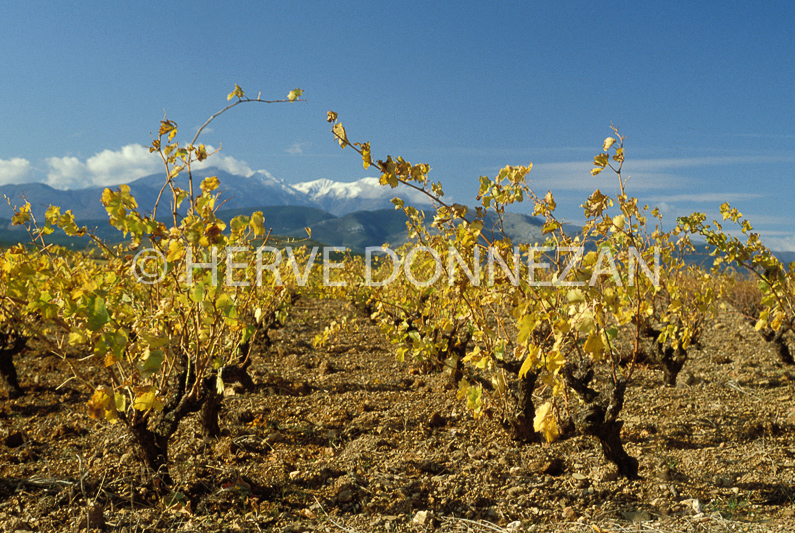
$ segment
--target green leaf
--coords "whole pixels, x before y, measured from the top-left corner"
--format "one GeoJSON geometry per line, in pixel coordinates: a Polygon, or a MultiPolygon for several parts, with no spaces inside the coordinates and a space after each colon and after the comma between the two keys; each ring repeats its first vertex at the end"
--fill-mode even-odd
{"type": "Polygon", "coordinates": [[[232,232],[237,233],[244,230],[248,226],[250,222],[250,218],[244,215],[240,215],[230,220],[230,225],[232,232]]]}
{"type": "Polygon", "coordinates": [[[216,301],[216,308],[221,311],[224,316],[228,318],[236,318],[235,307],[235,302],[227,293],[223,293],[219,295],[216,301]]]}
{"type": "Polygon", "coordinates": [[[164,360],[164,353],[160,350],[157,350],[150,352],[144,361],[139,367],[142,377],[145,379],[158,372],[164,360]]]}
{"type": "Polygon", "coordinates": [[[195,283],[190,293],[190,299],[194,302],[198,303],[203,301],[205,293],[205,288],[203,283],[195,283]]]}
{"type": "Polygon", "coordinates": [[[87,326],[90,331],[97,331],[110,321],[110,317],[105,306],[104,298],[97,296],[93,296],[88,299],[86,308],[88,313],[88,317],[87,326]]]}

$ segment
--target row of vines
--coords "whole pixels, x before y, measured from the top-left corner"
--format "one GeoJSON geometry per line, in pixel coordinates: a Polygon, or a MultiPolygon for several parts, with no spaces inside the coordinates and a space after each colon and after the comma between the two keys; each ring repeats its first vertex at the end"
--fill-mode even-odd
{"type": "MultiPolygon", "coordinates": [[[[639,478],[638,461],[626,453],[621,441],[621,412],[634,375],[650,361],[663,369],[665,385],[672,385],[709,321],[726,301],[738,308],[767,340],[775,344],[783,362],[792,363],[786,339],[795,318],[795,265],[782,266],[736,209],[722,205],[723,220],[735,225],[726,229],[696,213],[665,231],[659,211],[641,206],[624,188],[624,139],[616,129],[594,160],[593,174],[614,171],[618,190],[612,196],[596,190],[582,203],[586,224],[574,234],[557,217],[553,193],[536,194],[526,182],[532,166],[505,167],[495,178],[480,177],[476,208],[446,203],[441,185],[428,180],[429,165],[412,164],[400,157],[374,160],[369,143],[351,143],[335,112],[326,116],[339,146],[359,152],[365,168],[376,167],[383,186],[412,188],[426,193],[437,208],[428,214],[395,200],[395,207],[406,212],[409,242],[398,250],[351,258],[330,273],[304,250],[277,248],[260,212],[226,221],[215,216],[222,201],[217,178],[206,178],[195,188],[191,165],[211,157],[196,135],[187,145],[176,142],[177,124],[164,118],[150,149],[162,158],[166,175],[157,204],[141,209],[127,186],[105,191],[101,199],[111,223],[128,241],[112,247],[93,235],[93,253],[71,253],[46,243],[55,230],[74,237],[88,234],[69,211],[51,205],[43,220],[36,220],[27,201],[15,211],[13,223],[27,228],[31,242],[6,249],[0,258],[0,368],[14,396],[22,394],[11,359],[35,338],[55,354],[86,389],[90,414],[127,427],[156,483],[170,486],[168,443],[186,416],[195,412],[208,439],[219,434],[218,412],[230,383],[254,386],[247,371],[255,344],[268,342],[268,330],[286,319],[291,303],[301,295],[346,299],[379,324],[398,358],[447,375],[449,386],[475,417],[497,418],[514,438],[525,442],[552,441],[578,433],[595,437],[622,477],[639,478]],[[524,209],[543,220],[544,243],[514,243],[507,237],[501,222],[507,209],[524,209]],[[703,239],[716,259],[711,272],[686,261],[703,239]],[[99,375],[85,372],[89,365],[103,369],[99,375]],[[168,209],[167,221],[157,217],[158,209],[168,209]],[[743,270],[751,283],[732,271],[743,270]]],[[[301,90],[291,91],[286,100],[252,99],[237,86],[228,98],[235,101],[206,122],[240,103],[300,102],[301,90]]],[[[354,322],[342,317],[314,340],[322,344],[354,322]]]]}
{"type": "MultiPolygon", "coordinates": [[[[626,453],[621,442],[621,414],[627,388],[638,369],[650,363],[663,370],[664,386],[674,386],[692,345],[698,343],[706,325],[727,302],[741,312],[766,341],[773,342],[784,364],[793,364],[785,335],[792,329],[795,298],[795,264],[782,265],[740,213],[726,203],[720,208],[724,220],[737,226],[725,230],[719,221],[706,225],[703,213],[680,218],[675,226],[665,231],[660,211],[644,206],[626,192],[624,139],[615,127],[594,159],[593,176],[607,170],[615,173],[617,193],[610,195],[595,189],[582,205],[586,224],[574,235],[555,215],[556,205],[552,191],[540,196],[530,189],[527,179],[533,165],[506,167],[494,178],[480,177],[476,208],[445,202],[441,184],[428,180],[429,165],[413,165],[400,157],[374,161],[369,143],[351,143],[335,112],[327,116],[338,144],[360,153],[365,169],[373,165],[381,172],[381,186],[413,188],[426,194],[436,207],[431,217],[395,198],[394,205],[406,213],[410,241],[396,253],[384,246],[382,261],[352,261],[343,288],[326,289],[330,296],[346,298],[377,321],[401,360],[408,358],[433,371],[447,372],[450,385],[476,418],[496,416],[513,437],[524,442],[551,441],[575,434],[591,435],[600,442],[605,458],[615,464],[621,477],[638,478],[638,461],[626,453]],[[519,208],[524,201],[534,216],[543,218],[544,243],[515,243],[505,234],[502,216],[509,207],[519,208]],[[712,268],[692,257],[714,255],[712,268]]],[[[332,324],[316,342],[325,342],[332,333],[346,326],[343,321],[332,324]]]]}

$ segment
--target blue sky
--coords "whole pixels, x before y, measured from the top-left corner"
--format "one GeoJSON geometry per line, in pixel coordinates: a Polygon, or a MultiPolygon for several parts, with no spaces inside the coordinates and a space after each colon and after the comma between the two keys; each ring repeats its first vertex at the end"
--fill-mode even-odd
{"type": "Polygon", "coordinates": [[[672,225],[676,216],[698,210],[715,216],[720,202],[729,201],[741,210],[772,248],[795,250],[795,97],[795,7],[789,2],[344,2],[31,2],[5,3],[0,18],[0,89],[6,96],[0,106],[0,183],[42,181],[61,189],[126,182],[159,169],[145,149],[164,114],[180,125],[180,139],[186,143],[211,114],[223,107],[236,82],[251,96],[283,99],[292,88],[301,87],[308,102],[285,105],[245,104],[218,118],[199,140],[223,150],[213,163],[241,174],[261,170],[290,183],[325,178],[347,182],[373,175],[350,150],[339,150],[324,119],[328,110],[337,111],[352,141],[370,141],[375,156],[400,155],[414,163],[430,163],[432,180],[441,181],[454,201],[473,204],[479,175],[495,175],[502,166],[534,163],[531,185],[541,196],[551,189],[557,200],[559,215],[576,224],[584,219],[579,205],[595,187],[612,192],[616,184],[606,173],[592,179],[588,170],[613,122],[626,137],[628,192],[663,210],[672,225]]]}

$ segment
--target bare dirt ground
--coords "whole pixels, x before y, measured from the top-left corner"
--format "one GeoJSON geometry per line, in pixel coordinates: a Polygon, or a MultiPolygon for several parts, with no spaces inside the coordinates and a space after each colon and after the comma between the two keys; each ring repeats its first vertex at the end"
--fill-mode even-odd
{"type": "Polygon", "coordinates": [[[365,316],[357,319],[358,333],[342,335],[326,348],[313,349],[312,340],[333,318],[354,312],[344,303],[300,299],[285,327],[271,333],[274,346],[256,356],[251,371],[257,390],[241,391],[225,398],[221,423],[223,438],[207,443],[194,419],[184,421],[169,450],[175,485],[170,495],[155,491],[123,426],[89,418],[85,405],[89,392],[78,388],[55,357],[27,351],[16,359],[25,397],[0,400],[0,531],[99,531],[304,532],[434,531],[485,532],[560,531],[596,532],[641,531],[795,531],[795,368],[781,365],[763,340],[735,314],[727,312],[708,327],[701,348],[692,350],[676,388],[664,388],[660,369],[642,368],[631,385],[623,413],[625,449],[640,460],[641,481],[616,480],[615,468],[604,460],[597,442],[581,435],[548,445],[514,443],[496,420],[474,420],[440,375],[428,375],[396,361],[387,342],[365,316]]]}

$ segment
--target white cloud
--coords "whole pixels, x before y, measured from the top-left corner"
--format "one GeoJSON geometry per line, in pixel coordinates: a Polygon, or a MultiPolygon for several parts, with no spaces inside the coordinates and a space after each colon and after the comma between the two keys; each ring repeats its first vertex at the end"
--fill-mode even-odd
{"type": "Polygon", "coordinates": [[[44,182],[57,189],[65,189],[86,187],[93,184],[89,182],[87,166],[76,157],[53,157],[45,159],[48,171],[44,182]]]}
{"type": "MultiPolygon", "coordinates": [[[[118,150],[105,150],[83,161],[75,157],[52,157],[45,160],[47,170],[44,182],[57,189],[67,189],[115,185],[131,182],[142,177],[164,171],[162,160],[157,153],[150,153],[148,148],[138,144],[130,144],[118,150]]],[[[194,170],[199,170],[215,167],[230,173],[250,177],[256,173],[245,162],[217,152],[201,163],[196,162],[191,165],[194,170]]],[[[0,161],[0,182],[3,176],[2,161],[0,161]]],[[[207,151],[212,152],[215,148],[208,146],[207,151]]]]}
{"type": "MultiPolygon", "coordinates": [[[[618,188],[618,182],[616,174],[610,169],[606,169],[596,176],[592,176],[590,172],[593,167],[592,162],[568,162],[566,163],[543,163],[534,165],[527,178],[531,180],[531,187],[536,189],[591,191],[597,188],[603,191],[607,191],[618,188]]],[[[661,167],[658,172],[629,172],[625,168],[622,174],[626,184],[630,184],[631,190],[663,189],[687,184],[686,178],[679,175],[662,172],[661,167]]]]}
{"type": "Polygon", "coordinates": [[[23,183],[29,181],[32,176],[33,168],[30,162],[23,158],[13,158],[9,160],[4,160],[0,159],[0,184],[6,184],[23,183]]]}
{"type": "Polygon", "coordinates": [[[795,161],[795,156],[787,155],[738,155],[734,156],[713,156],[682,158],[640,159],[631,159],[627,161],[626,166],[635,169],[649,169],[695,167],[736,165],[768,163],[782,163],[795,161]]]}
{"type": "Polygon", "coordinates": [[[303,153],[303,148],[311,143],[305,142],[296,142],[291,145],[285,150],[288,154],[294,155],[298,155],[303,153]]]}
{"type": "Polygon", "coordinates": [[[94,185],[112,185],[129,182],[144,176],[154,173],[163,168],[161,159],[156,153],[149,153],[149,149],[139,144],[130,144],[117,151],[105,150],[89,158],[86,163],[94,185]]]}
{"type": "Polygon", "coordinates": [[[795,252],[795,236],[781,232],[766,232],[762,231],[760,234],[762,242],[770,249],[774,251],[780,251],[795,252]],[[773,235],[783,233],[783,236],[779,237],[773,235]]]}
{"type": "MultiPolygon", "coordinates": [[[[233,157],[224,155],[221,151],[215,153],[200,163],[192,163],[191,168],[195,170],[200,170],[211,167],[216,167],[232,174],[250,177],[256,173],[248,165],[245,161],[239,160],[233,157]]],[[[215,151],[214,147],[207,145],[206,148],[207,152],[211,153],[215,151]]]]}
{"type": "Polygon", "coordinates": [[[46,162],[48,169],[45,182],[54,188],[61,189],[82,188],[92,186],[114,185],[133,181],[139,178],[156,172],[162,168],[162,163],[156,154],[149,153],[149,149],[139,144],[130,144],[116,151],[105,150],[89,158],[84,162],[75,157],[47,158],[46,162]]]}
{"type": "Polygon", "coordinates": [[[715,203],[720,204],[724,202],[732,203],[743,200],[758,198],[762,197],[762,194],[752,193],[735,193],[723,192],[721,193],[699,193],[687,194],[667,195],[651,197],[649,201],[656,202],[687,202],[710,203],[715,203]]]}
{"type": "Polygon", "coordinates": [[[258,174],[267,178],[274,181],[279,181],[279,182],[283,181],[277,178],[267,170],[266,169],[262,169],[255,172],[258,174]]]}
{"type": "MultiPolygon", "coordinates": [[[[674,187],[686,187],[693,184],[694,180],[685,173],[680,172],[703,167],[795,162],[795,156],[785,155],[733,155],[731,156],[717,156],[684,158],[628,159],[622,170],[622,175],[632,190],[666,189],[674,187]]],[[[579,161],[577,162],[543,163],[536,164],[528,177],[538,189],[591,191],[595,188],[610,190],[617,187],[617,178],[609,167],[593,178],[589,172],[594,167],[592,161],[579,161]]],[[[700,201],[695,196],[688,198],[682,197],[678,200],[700,201]]],[[[753,198],[759,195],[738,195],[737,198],[753,198]]]]}

